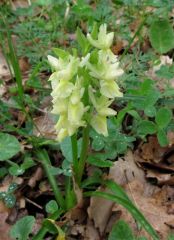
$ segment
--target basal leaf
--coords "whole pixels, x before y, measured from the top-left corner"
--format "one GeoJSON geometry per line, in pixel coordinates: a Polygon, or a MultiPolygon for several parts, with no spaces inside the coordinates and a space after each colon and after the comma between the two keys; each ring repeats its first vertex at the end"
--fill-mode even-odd
{"type": "Polygon", "coordinates": [[[104,160],[96,157],[94,156],[89,156],[87,160],[88,163],[95,166],[100,167],[109,167],[113,166],[113,162],[108,160],[104,160]]]}

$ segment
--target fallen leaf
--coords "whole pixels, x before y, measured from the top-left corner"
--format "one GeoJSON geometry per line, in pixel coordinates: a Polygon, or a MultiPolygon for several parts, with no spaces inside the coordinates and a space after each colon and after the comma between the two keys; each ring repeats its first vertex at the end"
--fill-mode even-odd
{"type": "MultiPolygon", "coordinates": [[[[89,219],[93,220],[95,228],[98,228],[101,235],[103,234],[109,219],[112,213],[112,208],[114,204],[112,201],[107,200],[103,198],[93,197],[91,197],[90,200],[90,207],[89,205],[87,212],[88,210],[89,219]]],[[[108,192],[108,190],[104,189],[101,188],[97,189],[103,192],[108,192]]]]}
{"type": "MultiPolygon", "coordinates": [[[[166,192],[162,192],[160,191],[165,191],[165,189],[157,192],[148,197],[147,196],[145,188],[147,188],[143,184],[136,180],[125,186],[125,189],[129,196],[137,207],[144,215],[158,233],[160,237],[160,240],[166,240],[168,235],[170,231],[170,229],[166,224],[169,222],[174,221],[174,215],[172,214],[168,214],[167,209],[167,208],[163,203],[164,199],[163,198],[166,194],[166,192]]],[[[122,211],[121,219],[122,219],[129,223],[133,229],[135,233],[143,235],[147,236],[144,230],[139,231],[137,225],[131,215],[123,208],[121,206],[115,205],[114,211],[122,211]]]]}
{"type": "Polygon", "coordinates": [[[97,230],[94,226],[93,222],[92,221],[88,219],[86,226],[84,237],[84,240],[101,240],[101,238],[98,231],[97,230]]]}
{"type": "Polygon", "coordinates": [[[40,136],[51,139],[55,139],[56,138],[55,129],[54,127],[55,123],[53,119],[50,114],[46,113],[44,115],[33,119],[35,126],[34,131],[33,129],[33,134],[38,137],[40,136]]]}
{"type": "Polygon", "coordinates": [[[10,225],[6,223],[6,220],[8,216],[8,213],[0,213],[0,236],[1,234],[0,239],[3,240],[11,240],[10,236],[9,235],[10,230],[11,226],[10,225]]]}
{"type": "Polygon", "coordinates": [[[145,178],[145,174],[143,170],[139,167],[138,166],[135,161],[134,156],[131,151],[128,151],[124,158],[119,158],[118,161],[114,162],[114,163],[113,167],[110,168],[110,171],[108,177],[112,179],[120,185],[128,184],[126,183],[134,180],[135,179],[139,180],[141,183],[145,183],[146,182],[145,178]]]}

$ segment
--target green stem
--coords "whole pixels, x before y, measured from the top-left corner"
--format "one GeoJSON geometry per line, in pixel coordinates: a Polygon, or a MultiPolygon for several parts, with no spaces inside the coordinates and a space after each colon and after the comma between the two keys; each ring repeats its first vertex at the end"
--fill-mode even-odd
{"type": "Polygon", "coordinates": [[[128,45],[124,51],[121,57],[120,56],[120,61],[123,59],[129,50],[131,46],[131,45],[136,37],[140,32],[142,28],[143,27],[145,22],[147,18],[147,16],[143,17],[143,19],[138,28],[134,35],[130,40],[128,45]]]}
{"type": "Polygon", "coordinates": [[[85,166],[86,159],[87,157],[89,142],[89,124],[87,127],[83,129],[83,135],[82,146],[80,158],[78,166],[78,176],[77,183],[80,185],[82,178],[85,166]]]}
{"type": "Polygon", "coordinates": [[[77,134],[74,134],[71,138],[72,151],[73,159],[73,172],[74,178],[77,182],[78,172],[78,151],[77,138],[77,134]]]}
{"type": "MultiPolygon", "coordinates": [[[[43,225],[38,232],[32,239],[33,240],[43,240],[44,238],[44,237],[48,231],[48,229],[43,225]]],[[[62,210],[59,210],[57,211],[47,218],[54,220],[57,220],[59,217],[63,212],[62,210]]]]}
{"type": "Polygon", "coordinates": [[[55,197],[55,198],[57,202],[63,210],[64,208],[65,210],[65,204],[64,199],[60,190],[57,184],[55,177],[51,174],[50,170],[51,164],[51,162],[47,153],[46,150],[39,150],[37,153],[38,158],[40,159],[43,166],[46,174],[48,178],[50,184],[53,190],[55,197]]]}

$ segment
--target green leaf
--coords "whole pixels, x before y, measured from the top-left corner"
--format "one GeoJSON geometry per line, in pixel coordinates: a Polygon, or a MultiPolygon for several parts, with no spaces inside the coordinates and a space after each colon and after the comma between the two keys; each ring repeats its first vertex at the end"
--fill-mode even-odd
{"type": "Polygon", "coordinates": [[[10,235],[10,236],[12,239],[21,240],[27,240],[30,233],[31,233],[33,226],[35,222],[35,218],[32,216],[26,216],[17,221],[15,225],[11,228],[10,235]]]}
{"type": "Polygon", "coordinates": [[[107,180],[105,181],[104,182],[104,183],[113,193],[119,197],[124,199],[130,201],[129,197],[128,196],[124,190],[123,190],[121,186],[120,186],[115,182],[111,180],[107,180]]]}
{"type": "Polygon", "coordinates": [[[43,226],[47,228],[47,229],[50,233],[55,234],[59,231],[58,230],[56,227],[56,225],[55,225],[53,220],[49,219],[45,219],[43,222],[43,226]]]}
{"type": "Polygon", "coordinates": [[[21,175],[25,172],[24,169],[21,168],[18,164],[14,163],[9,169],[9,173],[13,176],[17,176],[21,175]]]}
{"type": "MultiPolygon", "coordinates": [[[[60,146],[63,156],[71,163],[73,159],[72,152],[71,138],[69,137],[65,138],[60,144],[60,146]]],[[[78,143],[78,158],[80,155],[81,149],[82,139],[79,139],[77,145],[78,143]]]]}
{"type": "Polygon", "coordinates": [[[170,234],[167,239],[168,240],[174,240],[174,235],[172,234],[170,234]]]}
{"type": "Polygon", "coordinates": [[[14,156],[19,152],[21,148],[20,149],[20,144],[17,139],[17,138],[12,135],[4,133],[0,133],[0,161],[8,160],[10,158],[14,156]]]}
{"type": "Polygon", "coordinates": [[[159,240],[158,236],[156,232],[143,215],[134,205],[130,200],[127,200],[116,195],[114,195],[109,193],[97,191],[95,192],[90,192],[84,193],[84,196],[92,196],[105,198],[121,205],[126,208],[137,221],[152,237],[155,240],[159,240]]]}
{"type": "Polygon", "coordinates": [[[164,19],[160,20],[160,19],[158,20],[153,22],[151,26],[150,27],[149,35],[152,46],[155,50],[161,54],[165,53],[169,51],[174,48],[174,32],[172,26],[169,22],[168,20],[164,19]]]}
{"type": "Polygon", "coordinates": [[[83,55],[87,54],[88,51],[90,47],[90,45],[87,39],[83,33],[82,32],[80,28],[77,28],[76,34],[77,38],[77,40],[81,48],[83,55]]]}
{"type": "Polygon", "coordinates": [[[35,162],[31,159],[33,158],[26,156],[28,157],[25,157],[24,161],[21,165],[21,168],[24,170],[26,170],[34,166],[35,164],[35,162]]]}
{"type": "Polygon", "coordinates": [[[6,207],[11,208],[13,208],[16,202],[16,198],[13,194],[9,194],[7,193],[3,200],[6,206],[6,207]]]}
{"type": "Polygon", "coordinates": [[[169,141],[168,143],[168,139],[166,133],[163,129],[159,129],[157,133],[157,136],[159,144],[163,147],[168,145],[169,141]]]}
{"type": "Polygon", "coordinates": [[[58,210],[58,206],[56,201],[54,200],[49,201],[46,205],[46,212],[49,213],[53,214],[54,213],[58,210]]]}
{"type": "Polygon", "coordinates": [[[109,167],[113,166],[113,162],[108,160],[104,160],[96,157],[94,156],[89,156],[87,160],[88,163],[95,166],[100,167],[105,167],[103,168],[108,167],[109,167]]]}
{"type": "Polygon", "coordinates": [[[151,121],[146,120],[142,120],[139,125],[138,128],[138,133],[144,135],[150,134],[154,134],[157,130],[157,128],[155,124],[156,123],[154,123],[151,121]]]}
{"type": "Polygon", "coordinates": [[[99,135],[97,133],[94,137],[93,141],[92,142],[92,147],[95,151],[99,151],[103,149],[105,145],[103,139],[104,138],[99,135]]]}
{"type": "Polygon", "coordinates": [[[67,58],[69,55],[70,54],[66,51],[62,49],[58,48],[53,48],[53,51],[57,57],[59,57],[63,59],[67,58]]]}
{"type": "Polygon", "coordinates": [[[135,239],[133,235],[132,231],[128,224],[124,221],[123,220],[119,220],[112,228],[111,232],[110,232],[108,240],[114,240],[118,239],[122,240],[126,239],[124,240],[133,240],[135,239]]]}
{"type": "Polygon", "coordinates": [[[14,182],[10,184],[7,191],[9,192],[7,193],[14,193],[12,192],[16,191],[17,187],[18,189],[18,184],[14,182]]]}
{"type": "Polygon", "coordinates": [[[172,118],[172,113],[170,109],[163,107],[165,108],[160,108],[157,113],[156,116],[155,120],[157,124],[160,129],[166,128],[170,122],[172,118]]]}
{"type": "Polygon", "coordinates": [[[154,117],[156,114],[156,108],[153,106],[149,106],[144,109],[144,113],[149,117],[154,117]]]}
{"type": "Polygon", "coordinates": [[[7,168],[3,167],[1,167],[0,170],[0,178],[3,178],[8,172],[7,168]]]}

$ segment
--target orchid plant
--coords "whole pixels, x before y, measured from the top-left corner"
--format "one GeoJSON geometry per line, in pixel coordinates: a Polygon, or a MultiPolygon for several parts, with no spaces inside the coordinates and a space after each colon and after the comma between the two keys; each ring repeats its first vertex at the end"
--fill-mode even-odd
{"type": "MultiPolygon", "coordinates": [[[[56,48],[54,51],[57,57],[48,56],[48,60],[52,68],[53,72],[49,79],[52,87],[52,94],[51,92],[53,106],[52,113],[58,115],[59,117],[55,127],[58,142],[62,142],[67,137],[71,137],[73,164],[72,168],[74,188],[75,190],[83,186],[82,181],[86,160],[88,155],[89,141],[89,131],[92,127],[98,134],[102,134],[104,137],[108,137],[107,118],[118,113],[110,106],[116,97],[122,97],[123,95],[118,85],[118,77],[122,75],[123,71],[120,66],[118,57],[114,55],[110,48],[113,42],[114,32],[107,33],[107,26],[103,23],[97,32],[94,26],[93,32],[85,37],[79,29],[77,31],[77,39],[82,48],[82,55],[78,56],[76,48],[72,50],[72,54],[66,51],[56,48]],[[82,133],[82,141],[80,157],[79,157],[79,147],[77,139],[82,133]]],[[[103,178],[102,182],[112,193],[108,193],[99,191],[86,192],[82,194],[87,197],[91,196],[102,197],[122,205],[129,211],[132,215],[146,230],[156,240],[158,236],[153,228],[139,211],[119,185],[111,180],[104,180],[103,178]]],[[[41,159],[48,178],[54,192],[55,198],[60,207],[58,212],[56,218],[62,213],[73,207],[75,204],[72,199],[72,205],[70,202],[74,192],[71,186],[71,179],[67,177],[65,185],[65,196],[63,196],[56,182],[56,180],[50,171],[51,162],[46,151],[40,151],[37,158],[41,159]]],[[[38,240],[42,238],[47,230],[43,227],[33,240],[38,240]]],[[[55,220],[55,215],[51,217],[55,220]]]]}
{"type": "Polygon", "coordinates": [[[114,55],[110,48],[113,42],[114,34],[113,32],[107,34],[107,28],[106,24],[102,24],[99,29],[98,35],[94,36],[88,33],[86,41],[88,42],[89,46],[87,53],[81,57],[77,56],[77,52],[75,49],[72,54],[60,49],[55,49],[55,52],[58,58],[49,55],[48,60],[52,68],[53,72],[49,79],[51,81],[52,89],[52,94],[51,92],[53,106],[52,113],[59,115],[59,119],[55,126],[58,141],[60,142],[68,136],[72,137],[72,141],[74,161],[73,171],[76,181],[80,184],[84,169],[89,141],[89,127],[94,128],[96,132],[105,136],[108,136],[107,121],[108,116],[116,115],[116,111],[111,108],[112,103],[116,97],[122,97],[123,94],[120,90],[117,81],[118,77],[123,74],[123,70],[120,67],[118,57],[114,55]],[[79,129],[83,129],[83,141],[82,152],[79,162],[77,159],[77,149],[76,136],[79,129]]]}

